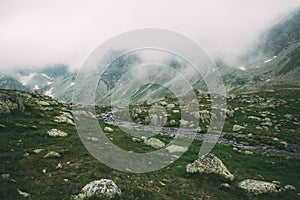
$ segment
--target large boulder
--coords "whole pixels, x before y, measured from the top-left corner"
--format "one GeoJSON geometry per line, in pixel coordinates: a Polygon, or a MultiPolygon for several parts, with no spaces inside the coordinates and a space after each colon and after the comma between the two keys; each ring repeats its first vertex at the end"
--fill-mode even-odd
{"type": "Polygon", "coordinates": [[[153,138],[148,139],[144,140],[144,144],[149,145],[147,146],[151,146],[155,148],[160,148],[165,146],[165,144],[161,141],[159,139],[153,138]]]}
{"type": "Polygon", "coordinates": [[[212,173],[217,174],[227,179],[232,181],[234,179],[234,175],[230,173],[226,166],[223,163],[220,159],[213,154],[205,154],[207,155],[203,155],[198,159],[192,163],[188,164],[186,167],[186,171],[189,173],[198,173],[196,172],[205,173],[212,173]]]}
{"type": "Polygon", "coordinates": [[[274,182],[269,182],[257,180],[247,179],[239,183],[239,187],[249,192],[256,194],[272,193],[276,193],[280,192],[284,190],[278,183],[274,182]]]}
{"type": "Polygon", "coordinates": [[[112,180],[108,179],[102,179],[100,180],[92,181],[82,188],[81,193],[74,197],[72,198],[78,200],[83,200],[91,198],[108,199],[109,199],[120,196],[121,195],[121,191],[118,187],[112,180]]]}

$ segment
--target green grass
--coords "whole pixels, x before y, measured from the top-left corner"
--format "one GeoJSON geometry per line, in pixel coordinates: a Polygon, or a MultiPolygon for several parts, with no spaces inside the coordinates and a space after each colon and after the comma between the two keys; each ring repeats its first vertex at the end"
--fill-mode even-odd
{"type": "MultiPolygon", "coordinates": [[[[298,172],[300,167],[300,160],[296,158],[279,157],[255,154],[247,155],[233,150],[232,146],[216,145],[212,152],[220,158],[230,171],[236,177],[234,181],[230,182],[231,188],[224,188],[219,185],[227,181],[217,175],[199,174],[186,174],[186,165],[197,159],[202,142],[195,140],[191,145],[188,151],[172,164],[167,167],[154,172],[138,174],[126,173],[107,167],[92,156],[85,148],[81,142],[74,126],[67,124],[52,121],[61,108],[60,104],[51,111],[43,111],[32,108],[28,109],[24,112],[14,112],[10,114],[1,114],[1,124],[5,125],[5,128],[0,128],[0,174],[10,174],[10,179],[0,178],[0,199],[10,200],[21,199],[21,196],[17,193],[17,189],[31,193],[31,199],[51,200],[56,199],[70,199],[71,195],[78,194],[83,186],[92,181],[103,178],[110,178],[118,185],[122,192],[122,199],[173,199],[284,199],[299,199],[296,191],[289,191],[274,195],[263,195],[253,196],[238,188],[238,182],[248,178],[271,181],[276,180],[281,181],[283,185],[290,184],[294,186],[299,190],[300,186],[300,176],[298,172]],[[46,132],[53,128],[57,128],[70,134],[65,138],[49,138],[46,132]],[[54,159],[46,159],[42,157],[51,150],[61,153],[62,157],[54,159]],[[41,148],[46,150],[38,154],[33,153],[33,149],[41,148]],[[63,165],[63,169],[55,169],[58,163],[63,165]],[[17,123],[25,125],[27,127],[16,126],[17,123]],[[28,157],[23,156],[25,152],[29,153],[28,157]],[[46,169],[46,174],[42,173],[42,169],[46,169]],[[68,179],[67,183],[63,179],[68,179]]],[[[123,149],[138,152],[147,152],[154,151],[154,148],[144,145],[142,141],[134,142],[131,137],[118,128],[100,121],[99,123],[102,127],[109,126],[114,129],[114,133],[106,133],[107,137],[111,138],[113,143],[123,149]]],[[[233,119],[229,118],[225,121],[229,129],[236,120],[243,120],[238,123],[247,122],[249,127],[253,125],[238,111],[233,119]]],[[[285,110],[269,110],[276,113],[275,117],[283,115],[287,111],[297,116],[297,109],[293,110],[288,106],[285,110]]],[[[290,105],[296,94],[282,92],[279,97],[285,99],[290,105]]],[[[168,144],[173,138],[156,134],[155,137],[168,144]]],[[[247,107],[247,103],[240,102],[234,100],[228,104],[247,107]]],[[[277,137],[286,139],[290,134],[280,132],[277,137]]],[[[286,124],[286,130],[295,129],[295,125],[286,124]]],[[[270,133],[256,133],[260,139],[270,133]]],[[[135,131],[135,135],[142,135],[148,132],[135,131]]],[[[100,111],[106,111],[110,109],[106,107],[100,111]]],[[[276,95],[263,93],[262,95],[276,95]]]]}

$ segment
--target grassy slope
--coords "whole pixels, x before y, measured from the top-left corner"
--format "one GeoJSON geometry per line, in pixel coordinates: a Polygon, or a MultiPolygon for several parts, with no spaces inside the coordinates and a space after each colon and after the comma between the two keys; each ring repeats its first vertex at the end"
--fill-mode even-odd
{"type": "MultiPolygon", "coordinates": [[[[198,174],[190,175],[185,172],[185,165],[196,160],[201,143],[195,140],[189,150],[178,160],[168,167],[155,172],[143,174],[131,174],[117,171],[107,167],[91,156],[82,145],[74,127],[66,124],[59,124],[52,121],[57,114],[57,110],[53,111],[32,112],[28,114],[16,112],[11,115],[1,116],[1,122],[7,128],[1,128],[0,133],[1,138],[0,143],[0,174],[9,173],[14,182],[0,177],[0,199],[20,199],[16,189],[28,192],[32,195],[32,199],[69,199],[71,194],[76,194],[84,185],[93,180],[104,178],[110,178],[115,181],[122,191],[124,199],[128,199],[133,194],[136,199],[204,199],[208,196],[212,199],[252,199],[249,195],[237,188],[237,182],[247,178],[261,179],[261,175],[267,180],[278,180],[285,184],[291,184],[300,189],[300,174],[296,173],[300,166],[299,159],[287,159],[283,157],[272,157],[256,155],[246,155],[233,151],[231,147],[218,145],[214,148],[213,153],[220,157],[232,173],[236,175],[236,180],[231,184],[232,188],[226,189],[219,186],[225,181],[214,175],[202,175],[198,174]],[[58,128],[70,134],[67,138],[48,138],[46,132],[52,128],[58,128]],[[43,157],[50,149],[61,153],[63,157],[56,159],[44,159],[43,157]],[[42,148],[47,149],[39,154],[31,153],[35,148],[42,148]],[[14,126],[17,123],[26,124],[27,128],[14,126]],[[63,169],[55,169],[60,161],[63,165],[63,169]],[[26,152],[30,153],[28,157],[22,156],[26,152]],[[46,174],[41,173],[43,169],[47,169],[46,174]],[[16,146],[21,138],[22,144],[16,146]],[[37,129],[30,127],[36,125],[37,129]],[[68,178],[68,182],[63,181],[68,178]],[[69,160],[71,164],[67,164],[69,160]]],[[[121,147],[131,146],[133,150],[137,151],[142,148],[146,151],[153,150],[140,143],[131,142],[131,138],[121,132],[118,128],[114,127],[115,131],[111,136],[114,142],[121,147]]],[[[274,196],[258,196],[253,199],[297,199],[297,192],[287,192],[274,196]]]]}

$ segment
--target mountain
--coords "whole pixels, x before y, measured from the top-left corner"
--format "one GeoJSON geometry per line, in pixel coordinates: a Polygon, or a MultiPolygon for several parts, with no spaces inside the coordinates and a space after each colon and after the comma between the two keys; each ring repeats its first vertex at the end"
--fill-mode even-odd
{"type": "Polygon", "coordinates": [[[15,90],[28,91],[30,90],[30,88],[23,85],[18,81],[15,79],[9,76],[2,74],[0,74],[0,88],[3,89],[15,90]]]}
{"type": "Polygon", "coordinates": [[[289,87],[300,87],[300,79],[299,81],[300,73],[300,8],[281,21],[277,24],[264,32],[261,36],[257,45],[249,50],[248,54],[241,58],[241,65],[235,67],[223,65],[219,67],[219,69],[228,92],[234,93],[243,92],[256,91],[264,89],[284,88],[289,87]]]}

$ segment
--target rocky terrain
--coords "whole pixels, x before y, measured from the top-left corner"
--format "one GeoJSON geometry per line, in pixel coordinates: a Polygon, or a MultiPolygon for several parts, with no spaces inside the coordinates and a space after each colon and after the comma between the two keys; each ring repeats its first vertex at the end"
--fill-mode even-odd
{"type": "MultiPolygon", "coordinates": [[[[1,185],[0,196],[4,199],[95,199],[99,198],[130,199],[172,199],[176,198],[189,199],[293,199],[299,198],[299,176],[296,172],[300,166],[299,157],[299,132],[297,124],[299,120],[299,106],[293,107],[300,102],[294,90],[284,90],[238,95],[228,97],[228,105],[225,111],[226,121],[220,141],[214,148],[211,154],[198,157],[199,148],[211,116],[210,109],[209,97],[202,98],[199,116],[199,127],[192,127],[190,122],[180,121],[177,117],[178,112],[172,111],[183,109],[176,105],[175,99],[167,99],[156,103],[164,106],[169,114],[165,121],[167,126],[159,133],[153,134],[152,129],[146,130],[139,129],[139,124],[147,123],[146,117],[153,118],[149,116],[148,109],[151,105],[138,106],[134,105],[129,109],[137,122],[135,126],[125,126],[129,130],[135,132],[135,137],[128,135],[117,126],[122,123],[116,116],[121,109],[114,110],[108,107],[100,107],[96,109],[100,124],[108,138],[121,148],[129,151],[140,152],[147,152],[166,147],[176,134],[175,129],[181,122],[185,127],[184,131],[198,134],[196,138],[190,147],[175,145],[167,146],[168,152],[185,152],[182,157],[166,168],[154,172],[143,174],[134,174],[117,171],[102,164],[89,154],[81,142],[76,132],[71,111],[71,106],[57,101],[49,97],[35,93],[1,90],[0,95],[0,108],[1,122],[0,126],[1,140],[1,185]],[[261,152],[252,147],[261,147],[261,152]]],[[[87,140],[98,143],[97,137],[88,136],[87,140]]],[[[91,117],[89,113],[84,114],[91,117]]]]}

